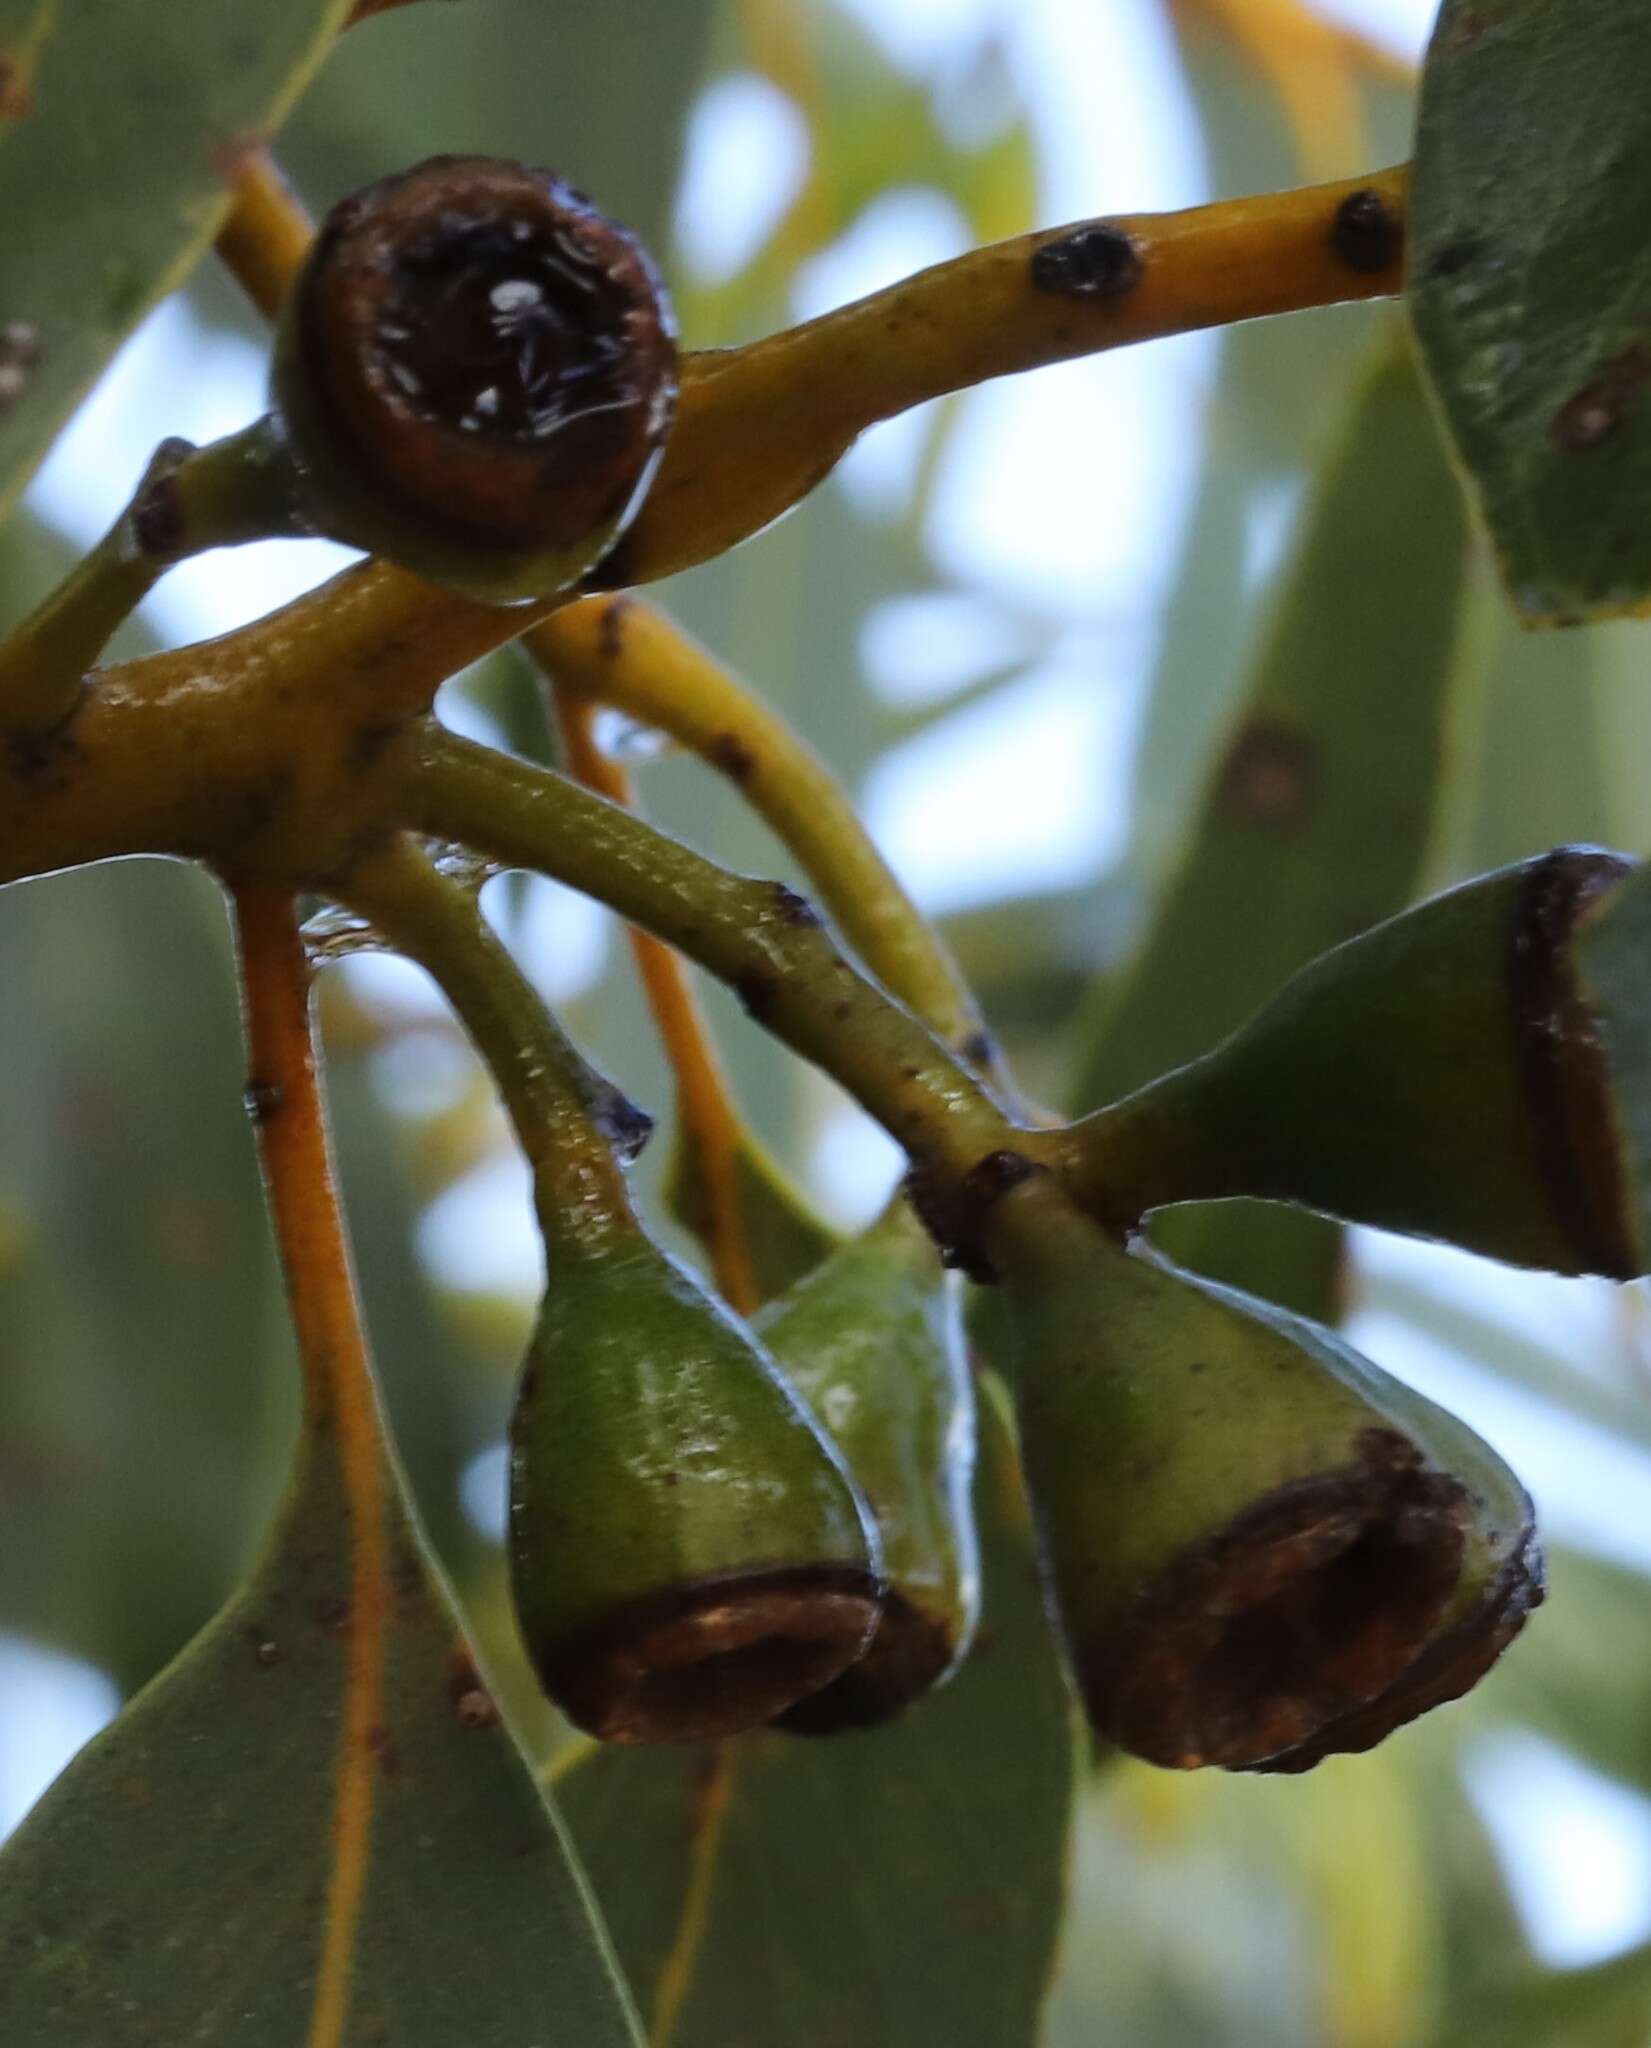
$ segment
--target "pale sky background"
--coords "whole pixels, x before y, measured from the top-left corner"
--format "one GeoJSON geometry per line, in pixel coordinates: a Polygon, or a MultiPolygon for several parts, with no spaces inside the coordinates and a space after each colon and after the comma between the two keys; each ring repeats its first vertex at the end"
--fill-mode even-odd
{"type": "MultiPolygon", "coordinates": [[[[924,906],[940,911],[981,898],[1009,876],[1028,887],[1078,881],[1119,851],[1128,827],[1129,754],[1139,693],[1154,652],[1156,602],[1186,512],[1196,452],[1186,429],[1211,375],[1212,343],[1192,337],[1036,373],[971,394],[943,469],[929,535],[937,563],[982,594],[888,604],[867,623],[862,654],[872,686],[904,700],[941,697],[1017,651],[1016,607],[1072,621],[1047,657],[987,703],[941,721],[883,760],[863,793],[866,818],[924,906]],[[1088,481],[1104,455],[1111,519],[1088,481]]],[[[851,0],[899,63],[927,76],[967,25],[1000,27],[1038,126],[1046,219],[1192,204],[1211,196],[1158,8],[1137,0],[851,0]]],[[[1458,1409],[1516,1463],[1554,1534],[1651,1565],[1651,1462],[1514,1395],[1384,1307],[1384,1281],[1423,1284],[1579,1359],[1612,1342],[1617,1305],[1608,1287],[1505,1272],[1448,1251],[1360,1234],[1367,1298],[1349,1334],[1377,1360],[1458,1409]]],[[[1590,1961],[1651,1933],[1651,1806],[1534,1737],[1508,1735],[1476,1756],[1471,1787],[1511,1865],[1536,1941],[1555,1963],[1590,1961]]],[[[161,429],[204,441],[241,425],[263,408],[264,355],[249,342],[200,330],[179,301],[159,309],[122,354],[30,490],[31,507],[78,542],[91,542],[118,510],[161,429]]],[[[735,269],[782,209],[804,167],[806,132],[774,89],[750,77],[719,81],[694,120],[677,231],[681,258],[707,280],[735,269]]],[[[0,1834],[115,1707],[113,1688],[90,1667],[0,1635],[0,1834]]],[[[319,541],[226,550],[172,573],[150,603],[157,632],[175,642],[223,631],[307,588],[348,557],[319,541]]],[[[421,1246],[445,1280],[536,1289],[540,1264],[519,1167],[504,1159],[453,1187],[429,1213],[421,1246]]],[[[889,194],[799,279],[796,313],[813,314],[962,248],[967,231],[941,194],[889,194]]],[[[603,915],[549,884],[535,886],[524,951],[547,996],[566,999],[596,978],[609,936],[603,915]]],[[[893,1174],[892,1147],[862,1118],[842,1109],[826,1115],[814,1164],[823,1194],[843,1216],[870,1213],[893,1174]]],[[[842,488],[871,503],[895,503],[911,482],[912,434],[897,422],[868,437],[844,467],[842,488]]],[[[1325,9],[1413,55],[1434,12],[1428,0],[1325,0],[1325,9]]],[[[382,1079],[395,1090],[444,1086],[442,1039],[398,1049],[382,1079]]],[[[491,1453],[467,1474],[465,1500],[485,1527],[502,1515],[501,1459],[491,1453]]],[[[405,990],[424,985],[399,963],[370,959],[351,966],[405,990]]]]}

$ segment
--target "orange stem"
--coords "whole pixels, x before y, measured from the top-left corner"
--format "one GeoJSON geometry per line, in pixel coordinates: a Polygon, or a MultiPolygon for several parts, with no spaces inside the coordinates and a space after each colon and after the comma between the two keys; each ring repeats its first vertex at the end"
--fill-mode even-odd
{"type": "MultiPolygon", "coordinates": [[[[737,1314],[751,1315],[762,1303],[740,1205],[737,1162],[740,1128],[728,1081],[683,961],[668,945],[634,925],[625,927],[653,1018],[675,1078],[678,1110],[685,1134],[695,1147],[706,1196],[708,1245],[718,1289],[737,1314]]],[[[552,689],[552,700],[571,775],[594,792],[630,810],[638,808],[633,779],[596,744],[593,728],[596,706],[566,690],[552,689]]]]}
{"type": "Polygon", "coordinates": [[[388,1599],[381,1428],[330,1152],[318,1077],[310,1001],[310,974],[292,896],[279,889],[249,886],[235,894],[249,1059],[248,1106],[255,1119],[266,1192],[279,1245],[304,1376],[306,1421],[311,1432],[332,1434],[349,1511],[351,1588],[332,1838],[321,1950],[310,2013],[307,2048],[342,2048],[348,2016],[350,1972],[368,1868],[388,1599]]]}

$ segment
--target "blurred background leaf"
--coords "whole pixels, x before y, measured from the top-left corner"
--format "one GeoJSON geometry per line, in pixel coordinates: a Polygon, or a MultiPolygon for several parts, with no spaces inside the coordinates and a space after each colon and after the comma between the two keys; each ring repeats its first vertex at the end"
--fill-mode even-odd
{"type": "Polygon", "coordinates": [[[23,374],[21,387],[0,410],[0,509],[8,508],[72,408],[147,310],[185,277],[227,211],[238,158],[277,126],[322,59],[349,9],[349,0],[265,0],[255,11],[225,10],[213,0],[171,0],[163,14],[140,8],[60,5],[43,12],[14,8],[0,56],[23,50],[27,74],[7,73],[12,97],[0,159],[0,216],[6,223],[5,319],[27,325],[27,346],[11,350],[23,374]]]}

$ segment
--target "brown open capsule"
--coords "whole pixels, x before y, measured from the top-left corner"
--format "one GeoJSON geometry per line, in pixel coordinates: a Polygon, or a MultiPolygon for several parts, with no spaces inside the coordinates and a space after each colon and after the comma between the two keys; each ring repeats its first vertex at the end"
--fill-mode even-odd
{"type": "Polygon", "coordinates": [[[418,573],[491,602],[548,596],[574,583],[612,547],[640,501],[657,463],[674,407],[678,371],[674,324],[662,282],[639,242],[551,172],[484,157],[437,156],[355,193],[330,212],[286,304],[271,385],[297,470],[297,499],[318,530],[401,562],[418,573]]]}
{"type": "Polygon", "coordinates": [[[1517,1633],[1544,1590],[1531,1503],[1516,1477],[1464,1423],[1374,1367],[1330,1331],[1173,1266],[1139,1243],[1124,1245],[1072,1206],[1052,1174],[1028,1178],[990,1211],[987,1242],[1007,1297],[1022,1448],[1051,1598],[1092,1725],[1108,1740],[1158,1765],[1297,1773],[1333,1753],[1359,1750],[1475,1684],[1517,1633]]]}

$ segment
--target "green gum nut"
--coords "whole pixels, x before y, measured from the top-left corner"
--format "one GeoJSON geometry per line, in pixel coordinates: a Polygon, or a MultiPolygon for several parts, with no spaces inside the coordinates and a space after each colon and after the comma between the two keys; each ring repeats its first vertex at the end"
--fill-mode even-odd
{"type": "Polygon", "coordinates": [[[316,531],[394,560],[419,575],[489,603],[548,597],[577,583],[612,548],[640,504],[661,455],[677,392],[677,348],[670,304],[652,262],[637,240],[550,172],[487,157],[440,156],[363,189],[329,213],[289,295],[277,333],[270,395],[290,453],[296,506],[316,531]]]}
{"type": "Polygon", "coordinates": [[[1473,880],[1371,929],[1307,965],[1224,1044],[1081,1125],[1101,1187],[1111,1175],[1128,1188],[1138,1166],[1151,1184],[1150,1203],[1246,1194],[1290,1201],[1359,1223],[1450,1242],[1512,1264],[1628,1279],[1646,1271],[1611,1057],[1577,970],[1578,939],[1632,866],[1620,856],[1585,847],[1568,847],[1473,880]]]}
{"type": "Polygon", "coordinates": [[[888,1586],[882,1614],[866,1654],[828,1686],[806,1697],[779,1718],[794,1733],[822,1734],[884,1722],[945,1679],[960,1661],[973,1634],[979,1611],[979,1559],[971,1503],[976,1431],[974,1396],[964,1348],[956,1277],[945,1272],[926,1233],[903,1203],[823,1262],[757,1319],[756,1330],[852,1470],[880,1531],[888,1586]]]}
{"type": "Polygon", "coordinates": [[[1138,1244],[1127,1248],[1074,1208],[1049,1174],[1034,1174],[1000,1199],[988,1218],[988,1246],[1008,1299],[1021,1444],[1051,1602],[1093,1726],[1108,1740],[1160,1766],[1301,1771],[1333,1753],[1366,1749],[1425,1710],[1466,1691],[1500,1654],[1543,1593],[1530,1499],[1499,1458],[1460,1421],[1385,1375],[1325,1329],[1178,1269],[1138,1244]]]}
{"type": "Polygon", "coordinates": [[[524,1639],[548,1694],[578,1727],[620,1744],[712,1740],[761,1726],[837,1676],[864,1652],[878,1619],[883,1584],[877,1531],[838,1455],[750,1333],[641,1231],[628,1227],[594,1239],[548,1234],[550,1276],[512,1418],[509,1547],[514,1600],[524,1639]]]}

